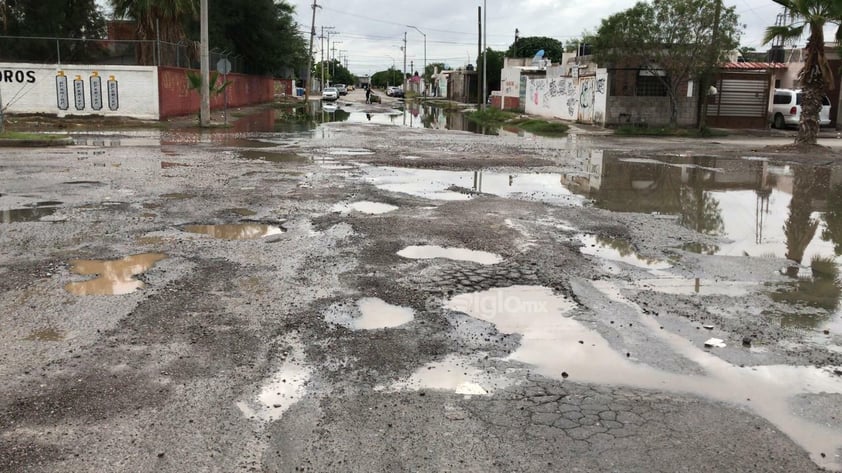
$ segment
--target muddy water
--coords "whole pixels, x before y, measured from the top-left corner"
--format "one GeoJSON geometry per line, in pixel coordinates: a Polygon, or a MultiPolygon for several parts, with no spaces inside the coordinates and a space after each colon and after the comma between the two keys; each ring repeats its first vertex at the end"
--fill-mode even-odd
{"type": "Polygon", "coordinates": [[[654,213],[675,219],[677,223],[703,234],[720,238],[718,244],[692,243],[682,246],[683,250],[709,255],[785,258],[800,264],[802,269],[794,268],[787,273],[794,277],[792,283],[774,288],[770,294],[775,301],[791,304],[796,312],[798,307],[809,306],[826,312],[823,317],[782,316],[782,324],[839,331],[842,326],[842,285],[838,276],[842,266],[842,187],[842,163],[829,165],[796,165],[777,163],[763,157],[754,156],[743,159],[729,159],[704,156],[636,156],[608,151],[592,154],[587,167],[593,171],[586,176],[565,176],[564,181],[571,190],[593,199],[596,206],[613,211],[654,213]]]}
{"type": "Polygon", "coordinates": [[[63,341],[66,336],[64,332],[60,330],[53,328],[47,328],[43,329],[37,330],[31,333],[24,339],[34,341],[47,341],[52,342],[63,341]]]}
{"type": "Polygon", "coordinates": [[[808,451],[815,462],[823,466],[837,469],[842,467],[835,455],[842,446],[842,436],[831,428],[799,417],[791,412],[787,404],[793,397],[807,393],[842,393],[842,379],[825,370],[809,367],[781,366],[763,366],[743,368],[730,364],[683,338],[661,330],[656,320],[621,295],[618,287],[607,281],[595,281],[594,286],[611,300],[633,309],[651,336],[672,349],[675,354],[695,363],[704,371],[705,375],[692,375],[667,372],[633,360],[617,352],[601,334],[568,315],[577,306],[573,301],[554,295],[550,288],[531,286],[515,286],[456,296],[447,303],[447,308],[493,324],[501,333],[521,335],[520,346],[506,359],[527,364],[543,375],[560,380],[569,379],[579,382],[606,385],[620,385],[693,394],[742,406],[766,418],[808,451]]]}
{"type": "Polygon", "coordinates": [[[414,320],[414,311],[409,308],[389,304],[378,298],[371,297],[360,299],[357,304],[360,312],[360,317],[353,320],[352,328],[356,330],[370,330],[395,327],[401,326],[414,320]]]}
{"type": "Polygon", "coordinates": [[[8,224],[22,222],[36,222],[55,213],[57,209],[48,207],[38,207],[36,208],[25,208],[4,210],[0,210],[0,224],[8,224]]]}
{"type": "Polygon", "coordinates": [[[284,230],[279,227],[261,224],[222,224],[218,225],[186,225],[182,228],[185,232],[207,235],[217,239],[234,240],[242,240],[257,239],[272,235],[282,234],[284,230]]]}
{"type": "Polygon", "coordinates": [[[502,257],[492,253],[464,248],[444,247],[432,245],[423,245],[419,246],[410,246],[405,248],[397,253],[400,256],[411,259],[430,259],[441,258],[462,261],[473,262],[484,265],[492,265],[502,262],[502,257]]]}
{"type": "Polygon", "coordinates": [[[134,276],[141,274],[151,268],[156,263],[166,258],[166,255],[159,253],[149,253],[129,256],[119,260],[79,260],[71,261],[72,266],[71,270],[74,274],[83,275],[97,275],[97,278],[87,281],[67,283],[65,290],[75,295],[119,295],[132,293],[144,286],[143,282],[134,278],[134,276]]]}
{"type": "Polygon", "coordinates": [[[382,190],[404,193],[429,199],[442,200],[468,200],[479,194],[490,194],[502,197],[515,197],[533,200],[560,201],[575,205],[581,205],[582,199],[573,195],[561,182],[563,175],[552,173],[503,173],[484,171],[459,171],[416,169],[391,167],[372,167],[363,168],[366,180],[382,190]]]}
{"type": "MultiPolygon", "coordinates": [[[[636,253],[628,241],[623,239],[606,237],[598,235],[590,235],[585,234],[577,236],[583,245],[580,249],[581,253],[611,261],[620,262],[640,268],[654,271],[667,269],[673,266],[667,262],[651,258],[645,258],[636,253]]],[[[619,274],[620,268],[616,266],[607,265],[606,269],[611,272],[619,274]]]]}

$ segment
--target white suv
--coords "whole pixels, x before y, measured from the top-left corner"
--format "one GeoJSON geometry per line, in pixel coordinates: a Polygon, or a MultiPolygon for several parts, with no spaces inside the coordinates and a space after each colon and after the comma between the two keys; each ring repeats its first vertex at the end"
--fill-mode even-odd
{"type": "MultiPolygon", "coordinates": [[[[775,89],[772,106],[771,121],[774,128],[784,128],[788,126],[798,126],[800,122],[801,107],[802,101],[802,91],[790,89],[775,89]]],[[[826,97],[822,97],[822,105],[819,115],[819,122],[820,126],[826,126],[830,125],[830,100],[826,97]]]]}

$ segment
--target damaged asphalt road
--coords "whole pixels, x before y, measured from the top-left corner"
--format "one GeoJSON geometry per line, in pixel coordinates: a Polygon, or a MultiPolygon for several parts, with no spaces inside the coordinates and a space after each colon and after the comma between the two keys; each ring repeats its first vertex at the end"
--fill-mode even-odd
{"type": "Polygon", "coordinates": [[[146,131],[77,138],[78,146],[46,150],[3,149],[0,162],[0,376],[0,470],[12,472],[355,471],[837,471],[842,469],[842,326],[837,308],[839,291],[812,260],[835,266],[832,234],[836,202],[820,186],[840,171],[833,162],[807,163],[764,152],[765,140],[679,141],[621,140],[575,133],[561,140],[504,134],[496,136],[398,126],[367,120],[323,124],[310,131],[232,134],[146,131]],[[817,215],[824,214],[799,266],[783,257],[774,239],[817,215]],[[731,216],[744,200],[769,211],[731,216]],[[758,189],[738,186],[766,175],[758,189]],[[733,230],[741,222],[763,234],[733,230]],[[797,211],[806,194],[812,208],[797,211]]]}

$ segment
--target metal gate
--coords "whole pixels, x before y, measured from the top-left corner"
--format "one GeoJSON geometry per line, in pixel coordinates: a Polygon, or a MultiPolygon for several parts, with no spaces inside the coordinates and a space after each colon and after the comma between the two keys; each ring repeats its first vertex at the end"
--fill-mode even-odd
{"type": "Polygon", "coordinates": [[[708,96],[707,122],[709,126],[727,128],[754,128],[761,129],[767,127],[771,76],[765,71],[747,71],[745,72],[733,72],[721,74],[715,84],[717,91],[716,95],[708,96]]]}

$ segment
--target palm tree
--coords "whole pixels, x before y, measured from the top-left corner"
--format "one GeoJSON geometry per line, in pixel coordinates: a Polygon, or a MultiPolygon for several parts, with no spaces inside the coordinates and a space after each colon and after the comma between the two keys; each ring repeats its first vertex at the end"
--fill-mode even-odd
{"type": "MultiPolygon", "coordinates": [[[[196,15],[199,10],[197,0],[110,0],[115,17],[135,20],[138,40],[153,41],[160,37],[160,41],[176,43],[186,38],[184,27],[186,20],[196,15]]],[[[138,60],[140,64],[154,64],[152,43],[141,43],[138,53],[138,60]]]]}
{"type": "Polygon", "coordinates": [[[819,130],[819,113],[826,90],[834,88],[833,73],[829,65],[824,48],[824,26],[837,24],[836,41],[842,40],[842,3],[838,0],[772,0],[787,9],[794,23],[788,25],[780,25],[767,28],[764,40],[765,44],[777,38],[786,39],[799,39],[809,28],[809,36],[805,50],[806,54],[803,67],[798,76],[803,93],[799,130],[795,142],[797,144],[816,144],[819,130]]]}

